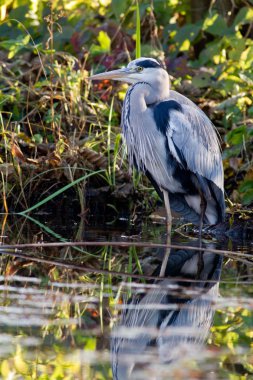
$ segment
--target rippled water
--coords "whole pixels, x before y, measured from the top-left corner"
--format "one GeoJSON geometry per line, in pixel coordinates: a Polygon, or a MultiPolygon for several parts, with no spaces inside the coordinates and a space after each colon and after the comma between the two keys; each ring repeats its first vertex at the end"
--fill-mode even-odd
{"type": "Polygon", "coordinates": [[[199,243],[192,232],[186,229],[173,233],[171,244],[181,247],[169,249],[162,247],[139,246],[135,243],[166,243],[165,226],[150,223],[144,226],[132,224],[124,220],[115,224],[88,224],[78,218],[62,220],[58,225],[52,217],[37,215],[33,220],[11,216],[2,220],[2,239],[5,244],[40,243],[38,247],[1,248],[0,265],[0,379],[213,379],[253,379],[253,320],[252,316],[253,298],[252,242],[250,238],[231,240],[222,236],[217,239],[206,234],[202,243],[203,253],[198,253],[199,243]],[[42,242],[96,241],[101,245],[87,246],[57,246],[41,247],[42,242]],[[163,261],[165,253],[169,257],[167,262],[163,261]],[[220,254],[221,249],[232,253],[220,254]],[[162,264],[165,272],[161,278],[162,264]],[[121,242],[130,243],[123,247],[121,242]]]}

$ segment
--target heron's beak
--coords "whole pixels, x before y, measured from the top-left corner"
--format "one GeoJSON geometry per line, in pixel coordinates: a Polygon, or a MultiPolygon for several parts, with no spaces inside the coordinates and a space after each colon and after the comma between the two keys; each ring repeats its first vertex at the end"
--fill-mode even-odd
{"type": "Polygon", "coordinates": [[[131,83],[135,82],[134,78],[130,76],[133,75],[133,70],[132,70],[128,68],[123,68],[121,69],[115,70],[107,72],[97,74],[93,75],[88,78],[90,80],[115,80],[131,83]]]}

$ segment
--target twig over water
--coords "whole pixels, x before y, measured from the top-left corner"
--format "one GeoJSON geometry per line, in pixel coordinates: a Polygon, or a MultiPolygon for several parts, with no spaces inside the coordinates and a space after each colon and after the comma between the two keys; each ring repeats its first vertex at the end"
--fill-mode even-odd
{"type": "Polygon", "coordinates": [[[240,252],[236,252],[227,250],[221,250],[207,247],[209,246],[200,247],[184,245],[167,244],[157,243],[142,242],[112,241],[81,241],[76,242],[61,242],[39,243],[34,243],[14,244],[8,245],[4,244],[0,246],[0,252],[9,249],[14,249],[35,248],[60,247],[67,247],[98,246],[126,247],[154,248],[161,248],[182,249],[198,251],[206,251],[214,253],[221,255],[225,255],[231,257],[233,254],[234,258],[239,257],[253,259],[253,255],[240,252]]]}

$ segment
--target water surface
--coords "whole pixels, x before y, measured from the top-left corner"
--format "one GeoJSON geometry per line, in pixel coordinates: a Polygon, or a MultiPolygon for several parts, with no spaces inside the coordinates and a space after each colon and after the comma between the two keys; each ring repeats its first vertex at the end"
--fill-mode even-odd
{"type": "Polygon", "coordinates": [[[169,251],[162,247],[136,247],[135,243],[166,243],[165,226],[149,222],[145,225],[131,223],[123,218],[116,223],[91,223],[77,217],[58,219],[58,225],[53,217],[37,214],[31,219],[12,216],[2,220],[2,239],[5,244],[77,241],[99,241],[100,245],[77,247],[60,246],[24,248],[17,250],[2,248],[0,260],[0,336],[0,374],[2,379],[212,379],[253,379],[253,355],[252,351],[253,323],[252,313],[253,299],[252,242],[244,239],[217,238],[206,234],[202,243],[203,253],[198,252],[199,243],[194,237],[194,232],[185,229],[173,233],[171,244],[180,246],[169,251]],[[216,253],[215,249],[232,251],[226,254],[216,253]],[[164,268],[163,259],[166,252],[169,257],[164,268]],[[128,246],[121,247],[120,242],[126,242],[128,246]],[[161,278],[161,265],[165,272],[161,278]]]}

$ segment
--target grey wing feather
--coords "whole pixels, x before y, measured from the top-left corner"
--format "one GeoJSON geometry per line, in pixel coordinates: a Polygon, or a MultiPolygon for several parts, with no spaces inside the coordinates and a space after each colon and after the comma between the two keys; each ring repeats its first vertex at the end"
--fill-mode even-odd
{"type": "Polygon", "coordinates": [[[176,101],[181,104],[184,104],[192,106],[195,108],[199,109],[199,107],[193,102],[188,98],[181,94],[176,91],[172,90],[170,90],[170,99],[172,99],[176,101]]]}
{"type": "Polygon", "coordinates": [[[169,147],[174,157],[183,165],[182,156],[189,170],[202,176],[213,182],[223,191],[223,169],[219,141],[213,125],[211,122],[201,109],[188,99],[182,95],[174,91],[171,91],[170,99],[176,100],[179,104],[183,105],[181,113],[176,110],[171,110],[169,117],[169,126],[167,133],[169,147]]]}

